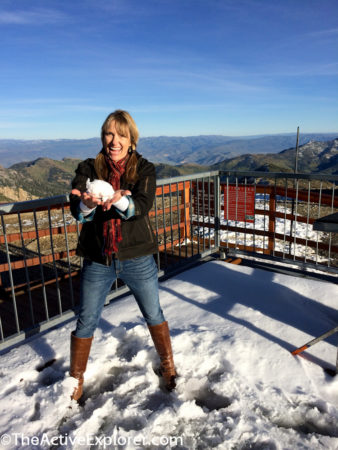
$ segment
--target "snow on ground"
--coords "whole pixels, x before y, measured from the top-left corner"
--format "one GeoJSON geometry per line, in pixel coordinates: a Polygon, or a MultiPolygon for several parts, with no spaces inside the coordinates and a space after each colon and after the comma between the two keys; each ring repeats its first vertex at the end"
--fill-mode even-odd
{"type": "Polygon", "coordinates": [[[338,449],[338,378],[327,375],[321,367],[335,367],[337,334],[315,345],[306,352],[307,357],[293,357],[289,351],[336,326],[338,321],[337,302],[338,287],[332,284],[293,277],[216,261],[203,264],[161,283],[161,302],[172,331],[174,355],[179,375],[176,392],[168,393],[162,389],[154,372],[157,360],[147,329],[132,297],[128,296],[106,307],[94,340],[85,380],[84,397],[80,404],[69,401],[74,383],[67,375],[69,368],[69,335],[74,326],[74,321],[35,338],[1,356],[0,419],[1,449],[78,449],[95,448],[162,449],[166,448],[191,449],[338,449]],[[55,358],[55,362],[49,366],[45,363],[55,358]]]}

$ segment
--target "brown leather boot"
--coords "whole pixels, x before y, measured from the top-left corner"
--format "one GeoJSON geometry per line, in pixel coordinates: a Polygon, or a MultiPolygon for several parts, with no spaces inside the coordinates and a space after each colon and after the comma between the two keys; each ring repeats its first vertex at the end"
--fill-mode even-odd
{"type": "Polygon", "coordinates": [[[156,349],[161,361],[160,368],[160,374],[163,378],[165,383],[165,387],[170,391],[176,387],[176,383],[175,380],[177,375],[174,364],[171,343],[168,325],[167,321],[160,324],[151,326],[152,325],[148,325],[149,330],[156,349]]]}
{"type": "Polygon", "coordinates": [[[75,388],[71,398],[75,400],[79,400],[82,395],[83,391],[83,385],[84,379],[83,375],[86,369],[88,359],[93,338],[94,337],[86,338],[80,338],[76,337],[72,332],[71,334],[71,350],[70,375],[78,380],[78,386],[75,388]]]}

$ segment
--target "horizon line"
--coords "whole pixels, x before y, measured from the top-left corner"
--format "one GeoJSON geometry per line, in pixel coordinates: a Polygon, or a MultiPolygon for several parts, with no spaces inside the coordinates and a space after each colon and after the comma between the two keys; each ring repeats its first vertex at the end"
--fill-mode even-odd
{"type": "MultiPolygon", "coordinates": [[[[253,138],[258,137],[273,136],[290,135],[297,134],[297,130],[292,132],[268,133],[263,133],[243,135],[212,134],[200,134],[192,135],[194,134],[184,135],[169,135],[163,134],[157,135],[141,136],[140,139],[159,138],[181,138],[204,137],[212,136],[214,137],[239,138],[253,138]]],[[[0,138],[0,142],[3,141],[21,141],[25,142],[34,141],[60,141],[79,140],[77,141],[86,140],[99,139],[100,141],[100,136],[91,136],[93,137],[75,138],[31,138],[27,139],[23,138],[0,138]]],[[[303,131],[305,132],[300,132],[300,136],[306,134],[315,134],[319,135],[332,134],[337,134],[338,138],[338,131],[303,131]]]]}

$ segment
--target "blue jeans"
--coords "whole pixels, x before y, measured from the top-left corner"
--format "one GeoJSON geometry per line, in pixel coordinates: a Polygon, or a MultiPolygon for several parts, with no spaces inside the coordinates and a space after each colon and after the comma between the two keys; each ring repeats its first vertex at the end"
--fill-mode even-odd
{"type": "Polygon", "coordinates": [[[165,320],[159,302],[157,267],[152,254],[123,261],[113,259],[111,266],[104,265],[85,259],[81,275],[81,284],[80,311],[75,332],[74,333],[76,337],[85,338],[91,337],[98,325],[106,297],[117,277],[122,279],[134,295],[143,316],[148,325],[156,325],[161,323],[165,320]]]}

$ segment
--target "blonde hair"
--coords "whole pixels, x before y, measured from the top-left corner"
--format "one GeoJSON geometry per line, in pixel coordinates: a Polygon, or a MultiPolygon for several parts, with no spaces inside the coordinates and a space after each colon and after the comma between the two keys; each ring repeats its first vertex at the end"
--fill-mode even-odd
{"type": "MultiPolygon", "coordinates": [[[[135,122],[129,113],[123,110],[116,110],[107,116],[101,128],[101,141],[104,142],[104,137],[108,128],[113,121],[115,121],[117,132],[123,135],[128,135],[129,133],[131,144],[131,149],[132,151],[126,166],[125,177],[127,182],[131,183],[135,183],[137,179],[137,163],[136,148],[139,137],[138,129],[135,122]]],[[[105,154],[101,151],[97,156],[95,160],[95,169],[97,174],[100,179],[107,180],[108,178],[108,168],[105,161],[105,154]]]]}

